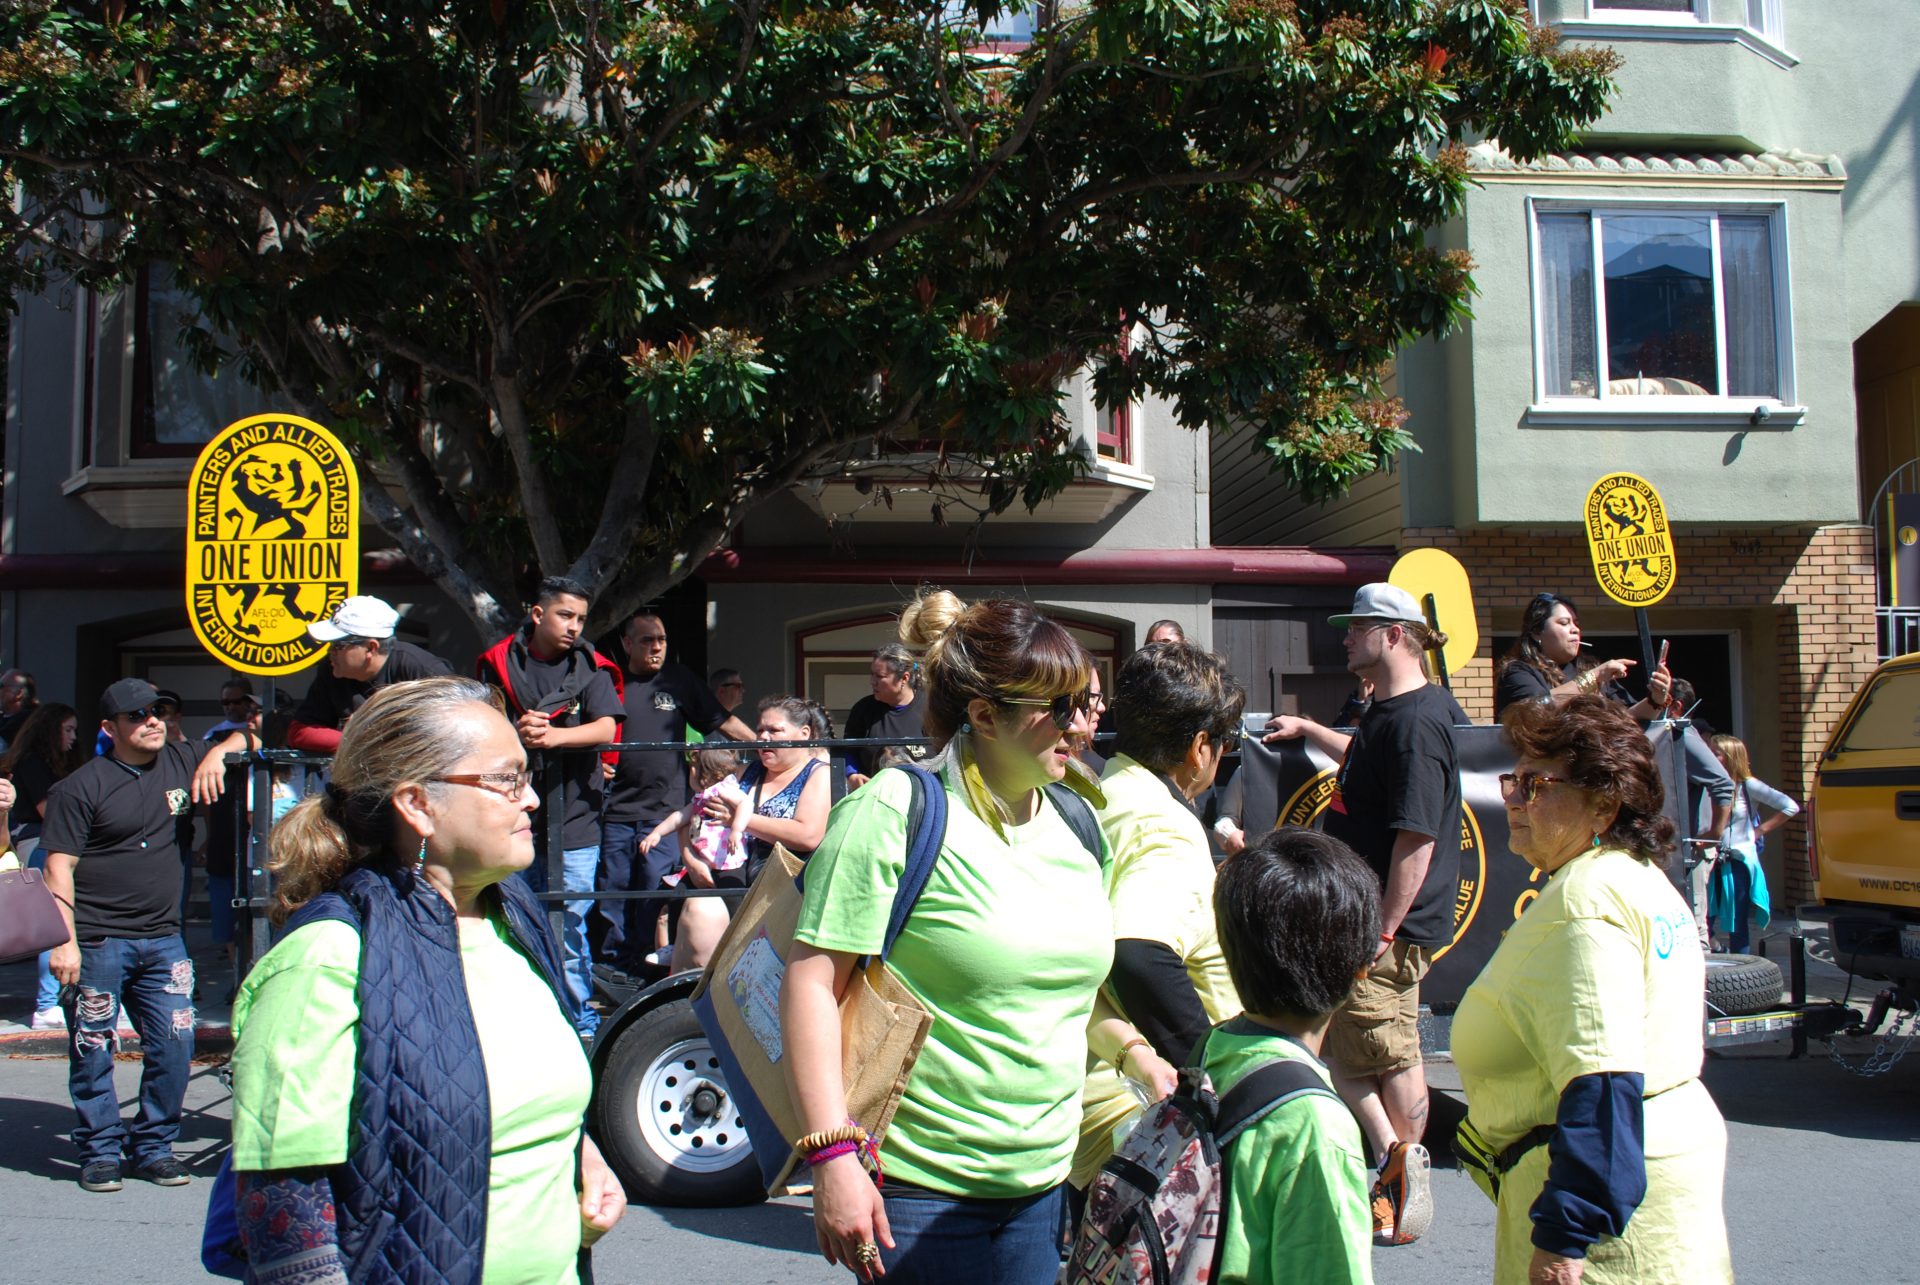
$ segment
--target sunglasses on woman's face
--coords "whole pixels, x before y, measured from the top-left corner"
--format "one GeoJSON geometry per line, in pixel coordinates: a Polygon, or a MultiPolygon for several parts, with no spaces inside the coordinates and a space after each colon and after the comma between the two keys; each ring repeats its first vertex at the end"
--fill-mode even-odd
{"type": "Polygon", "coordinates": [[[1501,774],[1497,778],[1503,799],[1516,800],[1523,806],[1531,806],[1542,789],[1554,784],[1571,783],[1567,778],[1553,776],[1545,773],[1522,772],[1501,774]]]}
{"type": "Polygon", "coordinates": [[[1000,697],[1000,704],[1046,708],[1056,729],[1064,731],[1072,726],[1076,713],[1090,710],[1092,697],[1089,690],[1083,689],[1077,692],[1065,693],[1050,699],[1011,697],[1000,697]]]}

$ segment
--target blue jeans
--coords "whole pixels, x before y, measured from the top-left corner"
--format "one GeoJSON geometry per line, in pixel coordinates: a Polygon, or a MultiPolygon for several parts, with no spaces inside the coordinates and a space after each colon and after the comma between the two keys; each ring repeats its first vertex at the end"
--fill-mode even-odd
{"type": "MultiPolygon", "coordinates": [[[[599,1015],[587,1003],[593,992],[592,960],[586,933],[587,916],[594,904],[592,897],[600,853],[600,845],[563,850],[563,891],[590,894],[586,899],[563,902],[563,929],[560,943],[567,989],[576,1006],[576,1030],[583,1037],[592,1036],[599,1026],[599,1015]]],[[[544,856],[536,856],[536,860],[522,875],[536,893],[548,891],[547,863],[544,856]]]]}
{"type": "Polygon", "coordinates": [[[65,1005],[69,1029],[69,1091],[79,1121],[71,1134],[83,1164],[97,1160],[130,1160],[135,1166],[170,1157],[178,1134],[194,1044],[193,967],[181,935],[145,939],[89,938],[80,940],[80,983],[65,1005]],[[131,1131],[122,1119],[113,1074],[117,1019],[122,999],[141,1041],[143,1061],[138,1109],[131,1131]]]}
{"type": "MultiPolygon", "coordinates": [[[[50,952],[41,952],[36,959],[36,985],[34,1005],[35,1012],[58,1007],[60,986],[52,975],[50,965],[50,952]]],[[[37,835],[30,840],[34,846],[27,859],[27,864],[31,869],[45,870],[46,850],[39,846],[37,835]]]]}
{"type": "MultiPolygon", "coordinates": [[[[608,822],[604,825],[600,875],[597,886],[600,890],[637,891],[659,889],[662,878],[680,865],[678,834],[669,831],[644,859],[637,852],[639,840],[657,825],[659,818],[642,819],[634,823],[608,822]]],[[[655,899],[602,900],[597,908],[597,958],[620,966],[655,949],[653,928],[664,903],[655,899]]]]}
{"type": "Polygon", "coordinates": [[[1060,1270],[1060,1225],[1063,1188],[1057,1186],[1037,1195],[1008,1199],[974,1199],[949,1196],[890,1182],[883,1190],[885,1207],[896,1248],[882,1251],[886,1285],[1051,1285],[1060,1270]]]}

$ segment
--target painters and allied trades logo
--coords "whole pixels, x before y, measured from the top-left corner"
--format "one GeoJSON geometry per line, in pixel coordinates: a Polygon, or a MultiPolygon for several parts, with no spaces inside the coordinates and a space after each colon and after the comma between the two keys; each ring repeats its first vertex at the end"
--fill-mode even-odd
{"type": "Polygon", "coordinates": [[[1654,486],[1632,473],[1618,472],[1599,479],[1589,492],[1584,507],[1583,520],[1596,579],[1607,596],[1623,606],[1643,608],[1661,601],[1672,587],[1677,573],[1677,559],[1664,505],[1654,486]]]}
{"type": "Polygon", "coordinates": [[[199,456],[189,489],[186,589],[190,620],[199,640],[218,660],[239,671],[261,675],[286,673],[306,667],[326,646],[307,635],[307,623],[326,617],[358,588],[359,498],[355,468],[340,441],[321,425],[293,415],[265,414],[233,423],[208,443],[199,456]]]}
{"type": "MultiPolygon", "coordinates": [[[[1479,910],[1487,879],[1485,842],[1477,816],[1463,798],[1460,835],[1461,855],[1459,878],[1453,911],[1452,936],[1448,944],[1434,951],[1433,959],[1438,960],[1457,945],[1472,925],[1479,910]]],[[[1327,808],[1335,792],[1335,772],[1329,768],[1314,775],[1283,801],[1277,824],[1285,826],[1312,826],[1327,808]]]]}

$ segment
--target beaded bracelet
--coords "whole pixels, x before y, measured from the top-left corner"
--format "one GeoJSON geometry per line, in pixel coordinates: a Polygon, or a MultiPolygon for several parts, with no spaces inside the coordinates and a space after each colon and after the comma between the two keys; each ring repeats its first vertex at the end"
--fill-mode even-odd
{"type": "Polygon", "coordinates": [[[795,1144],[795,1149],[805,1155],[842,1142],[864,1143],[870,1139],[867,1131],[850,1118],[845,1125],[832,1129],[818,1131],[804,1135],[795,1144]]]}
{"type": "MultiPolygon", "coordinates": [[[[816,1167],[840,1156],[850,1154],[856,1154],[871,1174],[876,1186],[884,1186],[884,1174],[877,1146],[869,1135],[862,1129],[858,1139],[849,1138],[836,1141],[815,1149],[801,1148],[807,1152],[805,1157],[809,1167],[816,1167]]],[[[825,1132],[844,1132],[843,1129],[825,1132]]]]}

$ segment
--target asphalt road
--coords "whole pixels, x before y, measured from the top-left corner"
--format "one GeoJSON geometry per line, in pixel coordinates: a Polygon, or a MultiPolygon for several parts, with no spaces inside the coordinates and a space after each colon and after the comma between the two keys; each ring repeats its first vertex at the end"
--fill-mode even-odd
{"type": "MultiPolygon", "coordinates": [[[[1710,1060],[1705,1078],[1730,1125],[1727,1216],[1738,1274],[1746,1281],[1920,1282],[1920,1203],[1913,1191],[1920,1174],[1920,1041],[1912,1055],[1886,1076],[1865,1080],[1845,1074],[1819,1051],[1806,1061],[1785,1061],[1783,1044],[1710,1060]]],[[[71,1124],[63,1059],[15,1057],[0,1064],[0,1285],[106,1285],[205,1281],[196,1256],[208,1185],[163,1189],[131,1181],[121,1193],[98,1195],[80,1192],[67,1131],[71,1124]]],[[[706,1211],[635,1209],[595,1253],[599,1285],[701,1282],[713,1285],[823,1285],[850,1279],[815,1258],[804,1202],[788,1201],[747,1209],[706,1211]]],[[[1375,1250],[1375,1275],[1381,1285],[1448,1285],[1489,1279],[1492,1208],[1463,1176],[1444,1168],[1434,1173],[1438,1218],[1431,1234],[1414,1246],[1375,1250]]],[[[202,1072],[192,1082],[179,1154],[203,1177],[213,1173],[226,1132],[228,1097],[216,1074],[202,1072]]],[[[137,1081],[138,1064],[121,1063],[118,1087],[130,1107],[137,1081]]],[[[1450,1064],[1431,1067],[1438,1088],[1457,1087],[1450,1064]]]]}

